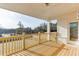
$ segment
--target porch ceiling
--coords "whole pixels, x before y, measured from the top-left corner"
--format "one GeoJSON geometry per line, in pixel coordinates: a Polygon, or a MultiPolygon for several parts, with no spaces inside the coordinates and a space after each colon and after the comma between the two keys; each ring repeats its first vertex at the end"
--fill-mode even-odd
{"type": "Polygon", "coordinates": [[[47,6],[43,3],[0,3],[0,8],[2,8],[6,9],[20,13],[31,16],[42,19],[55,19],[57,16],[62,15],[66,13],[72,12],[78,9],[79,9],[79,4],[75,3],[62,3],[64,4],[60,3],[50,3],[49,6],[47,6]]]}

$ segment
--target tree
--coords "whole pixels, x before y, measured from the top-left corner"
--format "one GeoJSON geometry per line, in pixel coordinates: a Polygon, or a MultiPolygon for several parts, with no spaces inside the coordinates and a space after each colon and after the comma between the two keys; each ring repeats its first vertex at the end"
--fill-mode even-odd
{"type": "Polygon", "coordinates": [[[18,24],[19,28],[22,28],[23,30],[24,27],[22,23],[21,22],[20,20],[18,24]]]}
{"type": "Polygon", "coordinates": [[[56,24],[50,23],[50,28],[51,32],[56,32],[57,30],[57,22],[56,24]]]}
{"type": "Polygon", "coordinates": [[[31,34],[32,33],[32,29],[29,27],[25,28],[24,27],[24,32],[27,34],[31,34]]]}
{"type": "Polygon", "coordinates": [[[43,24],[39,24],[41,25],[37,27],[32,31],[35,32],[46,32],[47,30],[47,24],[46,23],[41,23],[43,24]]]}
{"type": "Polygon", "coordinates": [[[19,28],[17,28],[16,33],[18,34],[22,34],[24,31],[24,27],[22,23],[21,22],[20,20],[18,24],[19,28]]]}

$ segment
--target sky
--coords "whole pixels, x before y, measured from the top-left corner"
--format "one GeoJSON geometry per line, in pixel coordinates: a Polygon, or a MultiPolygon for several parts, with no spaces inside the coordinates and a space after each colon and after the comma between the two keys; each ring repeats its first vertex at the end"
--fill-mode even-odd
{"type": "MultiPolygon", "coordinates": [[[[21,22],[24,26],[25,27],[31,27],[33,29],[38,26],[42,23],[47,23],[47,21],[33,17],[25,15],[18,13],[10,11],[3,9],[0,8],[0,27],[9,29],[14,28],[18,28],[18,22],[21,21],[21,22]]],[[[58,22],[55,20],[56,21],[51,21],[54,23],[58,22]]]]}

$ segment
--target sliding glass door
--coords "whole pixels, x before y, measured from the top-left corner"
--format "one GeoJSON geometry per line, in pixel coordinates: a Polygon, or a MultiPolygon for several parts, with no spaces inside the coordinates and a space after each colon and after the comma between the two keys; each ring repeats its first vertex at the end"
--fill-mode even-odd
{"type": "Polygon", "coordinates": [[[78,22],[73,22],[71,23],[70,24],[70,40],[73,41],[77,41],[78,39],[78,22]]]}

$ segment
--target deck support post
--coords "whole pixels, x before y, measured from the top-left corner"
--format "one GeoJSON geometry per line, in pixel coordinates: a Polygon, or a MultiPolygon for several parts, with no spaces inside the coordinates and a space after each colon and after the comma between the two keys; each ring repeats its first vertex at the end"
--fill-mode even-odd
{"type": "Polygon", "coordinates": [[[47,27],[47,39],[49,42],[50,38],[50,22],[48,22],[47,27]]]}
{"type": "Polygon", "coordinates": [[[40,32],[38,32],[38,37],[39,45],[41,43],[40,34],[40,32]]]}
{"type": "Polygon", "coordinates": [[[23,50],[25,50],[25,33],[23,33],[23,50]]]}

